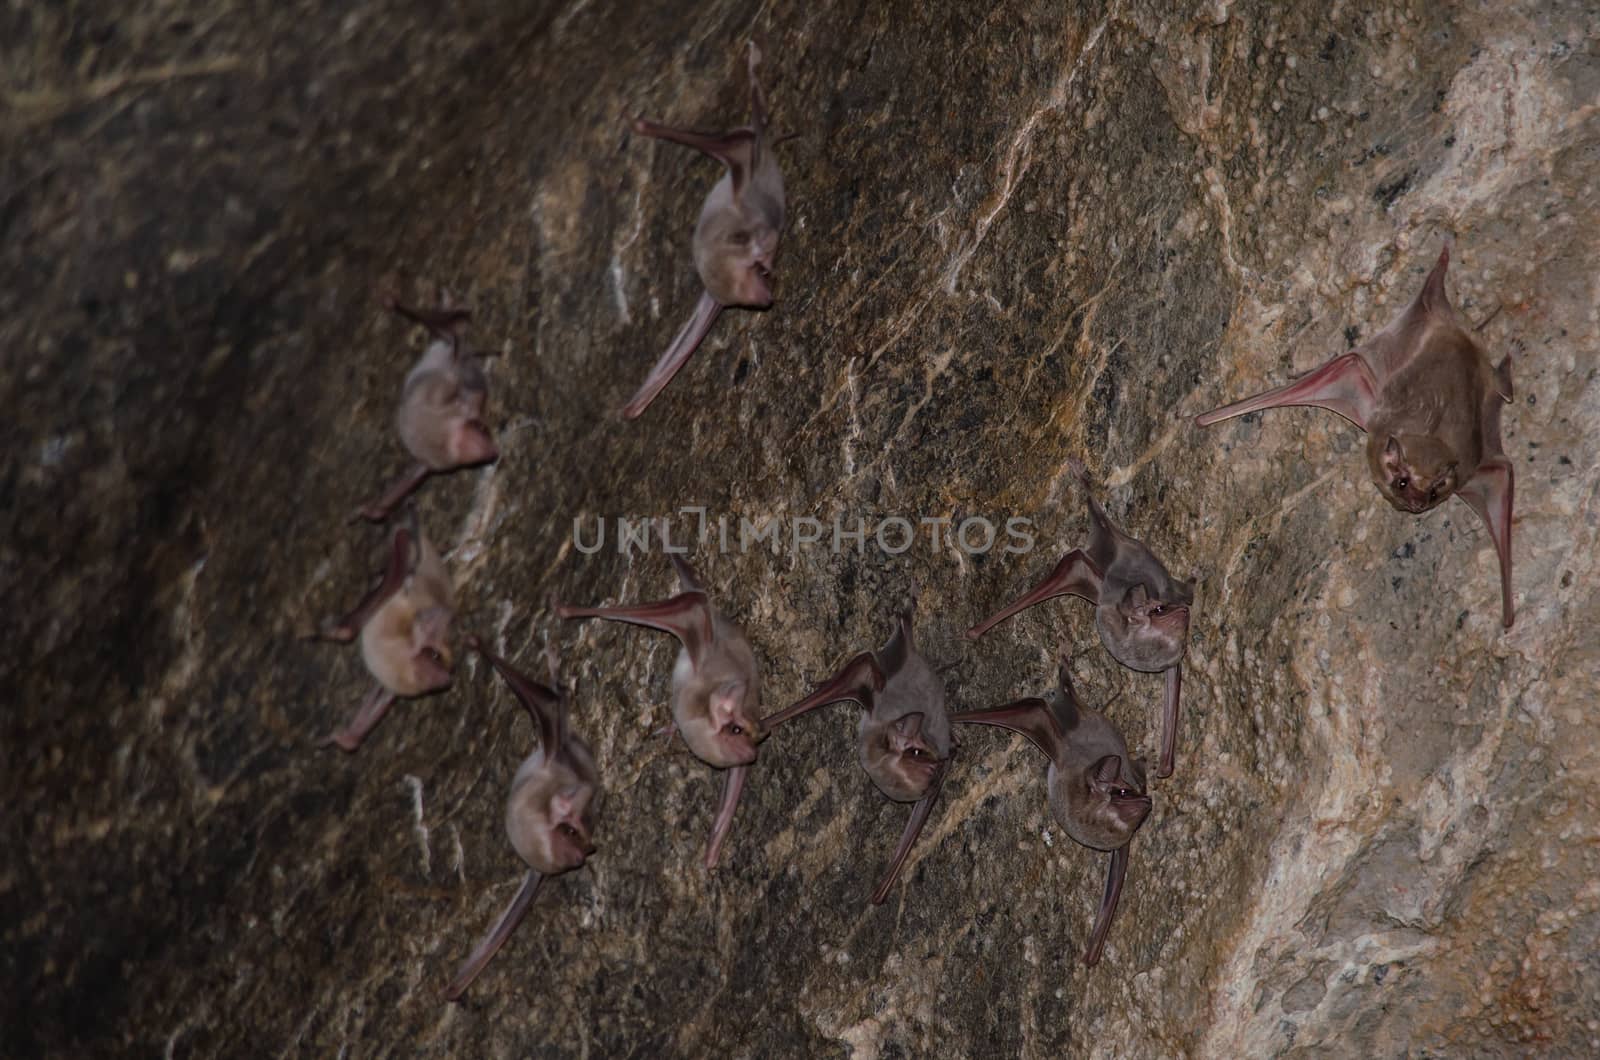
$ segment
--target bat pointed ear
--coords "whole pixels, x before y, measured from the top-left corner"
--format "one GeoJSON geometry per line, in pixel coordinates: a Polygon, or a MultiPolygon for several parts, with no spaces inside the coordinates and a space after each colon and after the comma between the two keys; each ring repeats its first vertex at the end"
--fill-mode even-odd
{"type": "Polygon", "coordinates": [[[1384,452],[1385,456],[1397,459],[1404,459],[1403,447],[1399,441],[1395,436],[1390,435],[1387,440],[1384,452]]]}
{"type": "Polygon", "coordinates": [[[921,733],[925,715],[921,712],[913,712],[905,715],[893,723],[894,729],[899,737],[908,741],[915,738],[921,733]]]}
{"type": "Polygon", "coordinates": [[[709,705],[710,717],[716,729],[720,730],[735,718],[744,693],[744,685],[740,681],[720,687],[711,694],[709,705]]]}
{"type": "Polygon", "coordinates": [[[1120,776],[1122,761],[1118,755],[1108,755],[1099,759],[1092,767],[1094,778],[1100,785],[1107,786],[1116,784],[1120,776]]]}
{"type": "Polygon", "coordinates": [[[1418,300],[1422,307],[1429,310],[1448,310],[1448,304],[1445,292],[1445,279],[1450,259],[1450,246],[1447,241],[1442,248],[1439,256],[1426,281],[1418,300]]]}
{"type": "Polygon", "coordinates": [[[560,791],[551,796],[550,805],[551,817],[556,820],[561,820],[570,814],[574,805],[574,801],[571,791],[560,791]]]}

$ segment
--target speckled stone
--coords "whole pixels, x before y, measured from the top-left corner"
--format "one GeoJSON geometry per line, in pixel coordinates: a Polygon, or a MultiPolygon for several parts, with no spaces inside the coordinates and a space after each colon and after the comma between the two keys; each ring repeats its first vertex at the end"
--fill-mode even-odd
{"type": "Polygon", "coordinates": [[[1594,1054],[1600,1047],[1600,754],[1596,741],[1600,406],[1600,19],[1586,2],[869,4],[606,3],[72,3],[0,9],[0,587],[4,587],[0,839],[0,1052],[7,1056],[1455,1057],[1594,1054]],[[673,585],[661,557],[576,550],[572,522],[704,508],[732,519],[1030,518],[1038,541],[1031,554],[763,548],[695,556],[719,605],[743,623],[765,666],[767,707],[789,702],[847,652],[879,643],[917,582],[922,639],[963,708],[1044,692],[1064,636],[1086,700],[1104,704],[1147,755],[1157,739],[1160,678],[1119,669],[1098,646],[1088,609],[1069,600],[1037,608],[970,646],[959,633],[1042,573],[1086,532],[1070,456],[1085,458],[1111,512],[1198,586],[1178,763],[1133,847],[1129,886],[1101,966],[1079,965],[1105,860],[1071,844],[1047,816],[1040,760],[1021,739],[967,732],[942,803],[886,906],[864,904],[907,811],[880,798],[854,762],[854,718],[842,707],[786,728],[766,742],[718,873],[699,867],[720,779],[651,731],[665,722],[673,643],[647,631],[556,622],[548,602],[653,599],[673,585]],[[449,557],[469,627],[530,669],[554,637],[608,788],[590,867],[545,885],[527,921],[458,1007],[437,993],[521,879],[500,820],[506,786],[533,735],[500,683],[469,659],[448,694],[399,705],[355,757],[317,746],[365,687],[356,652],[296,639],[363,591],[383,534],[343,520],[406,462],[392,432],[393,403],[419,338],[379,308],[386,284],[427,302],[442,288],[469,306],[489,367],[501,462],[426,485],[420,514],[449,557]],[[1455,240],[1449,293],[1492,353],[1517,359],[1504,443],[1517,468],[1516,629],[1502,634],[1493,548],[1463,504],[1411,519],[1388,508],[1364,477],[1358,433],[1327,413],[1288,410],[1199,430],[1191,415],[1311,367],[1382,326],[1412,295],[1443,240],[1455,240]],[[626,134],[631,115],[714,129],[743,119],[743,40],[758,31],[791,210],[770,313],[731,312],[640,422],[615,416],[696,298],[688,235],[716,167],[684,150],[626,134]]]}

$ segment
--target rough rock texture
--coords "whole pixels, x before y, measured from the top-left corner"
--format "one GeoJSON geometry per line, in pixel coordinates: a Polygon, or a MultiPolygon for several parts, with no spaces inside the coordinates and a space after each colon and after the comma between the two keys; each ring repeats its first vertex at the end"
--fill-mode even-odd
{"type": "Polygon", "coordinates": [[[1600,760],[1591,722],[1600,663],[1596,626],[1600,21],[1586,3],[1239,3],[738,5],[724,2],[209,5],[11,4],[0,12],[0,440],[0,584],[6,590],[0,900],[5,1055],[1459,1056],[1594,1053],[1600,1042],[1600,760]],[[877,644],[916,580],[925,644],[963,706],[1043,691],[1058,636],[1074,646],[1082,689],[1152,750],[1160,680],[1112,665],[1080,604],[1054,603],[964,649],[958,632],[1035,577],[1086,530],[1066,460],[1077,453],[1104,482],[1108,507],[1200,587],[1177,776],[1159,785],[1104,963],[1079,966],[1104,862],[1069,842],[1046,816],[1040,761],[1020,739],[969,732],[941,808],[887,906],[863,904],[906,811],[879,798],[855,764],[846,708],[797,723],[766,743],[720,873],[698,867],[718,779],[650,730],[663,722],[674,647],[660,634],[555,622],[547,601],[646,599],[671,585],[660,556],[577,553],[571,523],[699,506],[731,518],[1030,517],[1039,539],[1030,555],[812,547],[696,555],[718,600],[749,629],[776,708],[851,649],[877,644]],[[592,867],[555,882],[461,1007],[436,994],[521,876],[501,828],[502,797],[531,731],[483,666],[467,662],[449,694],[399,706],[355,757],[316,746],[365,684],[356,653],[295,638],[362,590],[382,535],[342,520],[403,463],[390,416],[417,338],[377,308],[384,281],[423,301],[443,287],[473,307],[477,341],[503,351],[490,368],[502,461],[425,487],[421,515],[450,554],[468,625],[529,667],[555,636],[609,789],[592,867]],[[1493,352],[1517,356],[1505,444],[1518,469],[1517,628],[1500,633],[1493,549],[1460,503],[1413,520],[1387,508],[1364,478],[1358,434],[1333,416],[1297,409],[1199,431],[1188,416],[1312,366],[1388,321],[1449,237],[1457,241],[1450,294],[1493,352]],[[792,206],[773,312],[731,314],[640,423],[613,415],[693,303],[687,238],[713,165],[623,131],[632,113],[714,128],[743,116],[742,41],[759,30],[792,206]]]}

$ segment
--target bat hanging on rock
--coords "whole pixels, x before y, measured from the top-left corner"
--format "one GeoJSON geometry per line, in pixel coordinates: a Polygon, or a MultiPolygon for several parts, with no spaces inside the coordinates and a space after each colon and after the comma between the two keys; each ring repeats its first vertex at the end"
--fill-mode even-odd
{"type": "Polygon", "coordinates": [[[755,73],[761,54],[752,40],[749,50],[748,69],[752,123],[717,136],[675,129],[640,118],[632,124],[636,133],[692,147],[724,163],[728,170],[705,197],[693,237],[693,257],[704,289],[690,319],[685,323],[622,412],[630,420],[641,415],[702,342],[725,306],[767,308],[774,299],[769,281],[784,221],[785,203],[783,178],[765,135],[767,116],[765,96],[755,73]]]}
{"type": "Polygon", "coordinates": [[[741,628],[712,607],[695,571],[678,554],[669,555],[680,578],[682,591],[668,600],[625,607],[580,608],[561,604],[556,611],[563,618],[600,618],[640,625],[673,634],[682,645],[672,674],[673,726],[697,758],[713,767],[727,771],[722,797],[703,860],[708,870],[716,867],[750,768],[757,758],[757,745],[764,736],[760,723],[760,676],[755,656],[741,628]]]}
{"type": "Polygon", "coordinates": [[[1513,625],[1512,566],[1513,466],[1502,450],[1501,409],[1514,397],[1510,355],[1496,367],[1460,322],[1444,291],[1450,251],[1447,243],[1417,297],[1395,320],[1365,343],[1291,383],[1196,417],[1199,426],[1208,426],[1226,419],[1281,406],[1314,406],[1334,412],[1367,432],[1366,454],[1370,476],[1384,498],[1399,511],[1420,515],[1455,494],[1485,522],[1497,553],[1501,576],[1503,626],[1513,625]]]}
{"type": "Polygon", "coordinates": [[[762,721],[766,731],[817,707],[850,700],[867,709],[858,727],[858,755],[861,766],[881,792],[891,800],[916,804],[884,875],[871,896],[872,904],[882,904],[896,879],[940,795],[953,750],[943,684],[933,667],[914,647],[911,612],[900,615],[893,636],[878,653],[862,652],[845,663],[840,671],[805,698],[762,721]]]}
{"type": "Polygon", "coordinates": [[[566,702],[557,675],[557,659],[553,648],[546,653],[552,682],[548,687],[528,679],[505,660],[487,650],[474,636],[467,640],[503,678],[533,720],[540,745],[522,761],[514,777],[505,813],[506,832],[516,852],[528,866],[527,875],[510,905],[466,959],[444,993],[446,1000],[458,1000],[513,932],[526,913],[542,880],[581,867],[595,849],[591,841],[600,788],[598,771],[588,744],[568,727],[566,702]]]}
{"type": "Polygon", "coordinates": [[[327,740],[347,752],[355,752],[369,732],[380,721],[396,697],[417,697],[448,688],[452,677],[452,654],[448,638],[455,607],[452,585],[435,548],[421,531],[413,514],[408,526],[397,526],[393,533],[388,563],[381,581],[347,616],[325,624],[315,638],[348,643],[359,636],[363,661],[376,683],[350,722],[327,740]]]}
{"type": "Polygon", "coordinates": [[[382,521],[431,474],[494,462],[499,452],[482,418],[487,394],[486,380],[476,357],[463,350],[461,337],[470,315],[462,310],[414,310],[390,300],[389,307],[406,318],[429,329],[434,338],[406,377],[395,423],[404,446],[417,462],[412,469],[376,500],[362,507],[355,517],[382,521]]]}
{"type": "Polygon", "coordinates": [[[1062,646],[1058,671],[1058,689],[1050,701],[1033,697],[990,710],[952,714],[952,722],[997,725],[1023,734],[1051,760],[1047,774],[1048,801],[1052,816],[1072,839],[1089,848],[1111,852],[1104,891],[1083,961],[1090,967],[1099,961],[1114,917],[1128,868],[1130,841],[1151,812],[1152,801],[1147,792],[1144,761],[1130,758],[1123,735],[1103,713],[1081,706],[1072,687],[1067,650],[1062,646]]]}
{"type": "Polygon", "coordinates": [[[1082,463],[1075,459],[1069,463],[1084,487],[1091,518],[1091,534],[1087,548],[1070,551],[1046,578],[1021,597],[967,632],[968,639],[977,639],[1004,620],[1039,603],[1063,595],[1076,595],[1095,605],[1096,625],[1106,649],[1122,665],[1140,672],[1165,672],[1159,778],[1169,777],[1174,769],[1181,686],[1180,662],[1185,652],[1193,594],[1193,585],[1174,579],[1151,550],[1112,521],[1091,493],[1092,486],[1082,463]]]}

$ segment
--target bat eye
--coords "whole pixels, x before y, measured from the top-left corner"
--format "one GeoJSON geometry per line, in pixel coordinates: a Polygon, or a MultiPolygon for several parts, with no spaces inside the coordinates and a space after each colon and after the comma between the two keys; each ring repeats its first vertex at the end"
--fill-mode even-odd
{"type": "Polygon", "coordinates": [[[1437,487],[1430,487],[1428,495],[1429,502],[1431,503],[1436,501],[1438,492],[1437,487]]]}
{"type": "Polygon", "coordinates": [[[1393,486],[1398,490],[1403,490],[1407,488],[1409,484],[1409,479],[1403,476],[1396,479],[1393,486]]]}
{"type": "Polygon", "coordinates": [[[442,655],[438,650],[431,647],[427,647],[422,650],[422,655],[426,658],[436,663],[442,663],[443,659],[442,655]]]}
{"type": "Polygon", "coordinates": [[[751,237],[749,232],[745,230],[739,230],[732,233],[729,238],[732,243],[736,245],[745,245],[749,243],[751,237]]]}
{"type": "Polygon", "coordinates": [[[1152,608],[1150,613],[1156,615],[1161,615],[1165,613],[1167,609],[1165,604],[1159,604],[1152,608]]]}
{"type": "Polygon", "coordinates": [[[743,735],[744,731],[743,727],[735,723],[731,723],[726,727],[729,734],[736,736],[743,735]]]}

